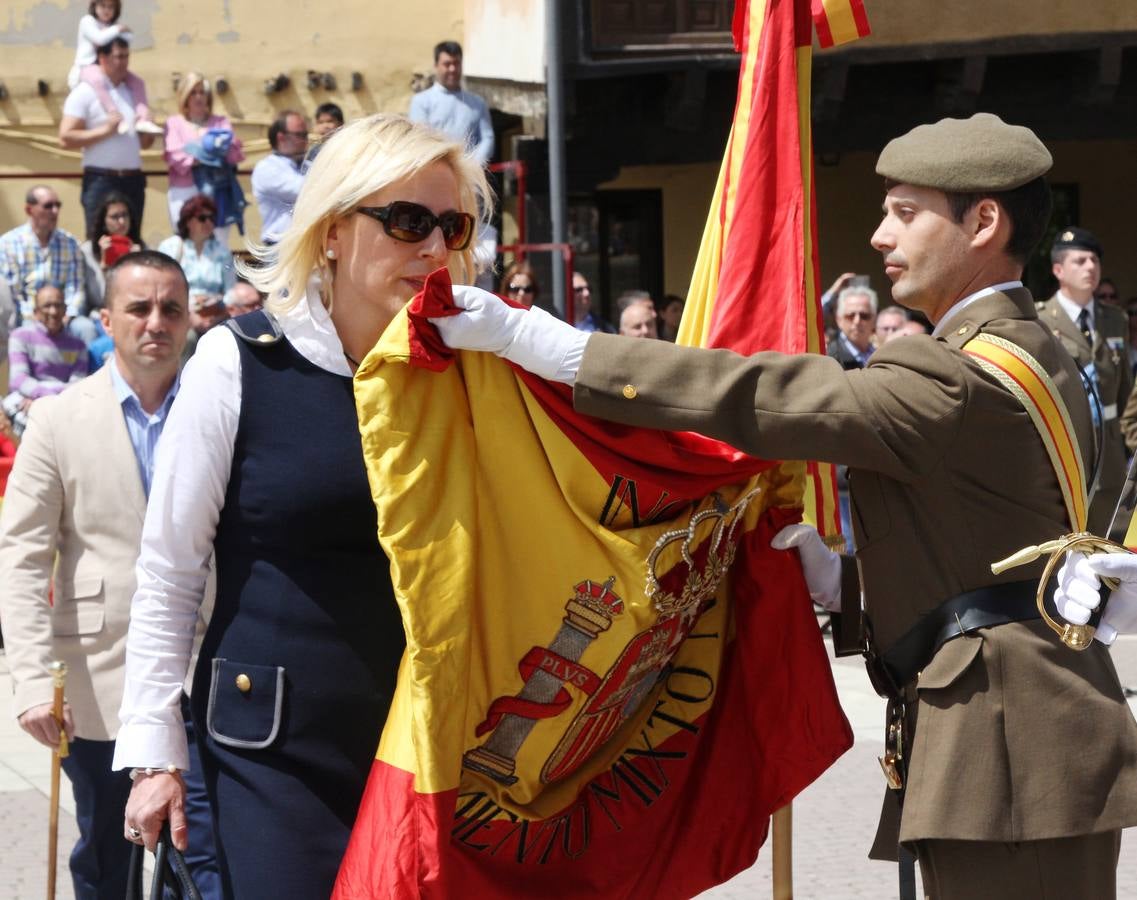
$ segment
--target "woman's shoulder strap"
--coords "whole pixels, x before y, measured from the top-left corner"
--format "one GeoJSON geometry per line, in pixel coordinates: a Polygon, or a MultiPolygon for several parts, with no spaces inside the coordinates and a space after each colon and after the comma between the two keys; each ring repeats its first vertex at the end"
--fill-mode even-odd
{"type": "Polygon", "coordinates": [[[275,344],[281,341],[284,335],[279,323],[271,313],[265,310],[259,310],[226,320],[224,324],[241,340],[249,344],[261,346],[275,344]]]}

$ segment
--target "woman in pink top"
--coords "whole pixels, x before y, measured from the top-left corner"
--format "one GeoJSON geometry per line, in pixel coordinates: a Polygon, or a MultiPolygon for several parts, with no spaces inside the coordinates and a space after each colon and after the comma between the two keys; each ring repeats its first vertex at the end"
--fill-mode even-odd
{"type": "MultiPolygon", "coordinates": [[[[166,122],[164,157],[168,164],[169,175],[168,206],[172,226],[176,229],[182,204],[197,193],[192,172],[195,157],[185,149],[187,144],[199,141],[208,131],[222,129],[232,132],[232,125],[226,116],[212,114],[213,95],[208,80],[200,73],[190,72],[182,80],[177,93],[179,114],[169,117],[166,122]]],[[[229,163],[234,165],[246,159],[240,141],[235,135],[225,159],[229,163]]],[[[228,247],[228,226],[216,229],[217,239],[228,247]]]]}

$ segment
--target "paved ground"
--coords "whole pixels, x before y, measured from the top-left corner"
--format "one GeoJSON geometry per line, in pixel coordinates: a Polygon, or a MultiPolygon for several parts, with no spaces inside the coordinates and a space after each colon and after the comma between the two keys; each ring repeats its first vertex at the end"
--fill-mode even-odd
{"type": "MultiPolygon", "coordinates": [[[[51,753],[20,730],[11,714],[11,686],[6,656],[0,650],[0,862],[0,897],[4,900],[37,900],[46,896],[47,870],[48,812],[49,808],[51,753]]],[[[59,852],[57,856],[57,900],[74,900],[68,865],[68,857],[78,835],[74,817],[74,806],[67,777],[62,774],[59,832],[59,852]]]]}
{"type": "MultiPolygon", "coordinates": [[[[857,900],[895,897],[895,869],[891,865],[868,860],[865,855],[873,833],[884,783],[875,759],[881,752],[880,725],[883,715],[880,701],[872,692],[858,659],[833,661],[839,694],[856,736],[856,746],[794,802],[795,895],[801,900],[857,900]]],[[[21,732],[10,715],[10,682],[6,658],[0,650],[0,900],[37,900],[45,896],[50,753],[21,732]]],[[[754,867],[702,896],[711,900],[748,900],[772,896],[768,846],[754,867]]],[[[57,888],[57,900],[73,900],[66,858],[77,835],[69,788],[64,775],[61,805],[57,888]]],[[[1137,829],[1131,829],[1123,842],[1119,875],[1119,900],[1137,900],[1137,829]]],[[[1137,686],[1137,638],[1119,639],[1113,652],[1123,684],[1137,686]]],[[[1137,697],[1130,704],[1137,711],[1137,697]]]]}
{"type": "MultiPolygon", "coordinates": [[[[867,851],[874,834],[884,783],[876,758],[884,753],[881,729],[883,706],[870,687],[859,658],[834,659],[834,673],[842,704],[855,732],[855,746],[794,802],[794,893],[799,900],[885,900],[896,895],[896,865],[867,859],[867,851]]],[[[755,866],[728,882],[701,895],[702,900],[751,900],[772,897],[772,881],[768,842],[755,866]]],[[[1124,833],[1118,876],[1118,900],[1137,900],[1137,827],[1124,833]]],[[[1137,637],[1119,638],[1112,651],[1123,684],[1137,688],[1137,637]]],[[[1137,697],[1129,703],[1137,714],[1137,697]]]]}

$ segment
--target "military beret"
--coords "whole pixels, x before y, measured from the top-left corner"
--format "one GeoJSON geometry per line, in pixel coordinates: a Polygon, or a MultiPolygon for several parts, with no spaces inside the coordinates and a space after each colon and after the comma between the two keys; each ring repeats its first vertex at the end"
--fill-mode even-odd
{"type": "Polygon", "coordinates": [[[1100,258],[1104,256],[1101,244],[1093,233],[1086,229],[1070,226],[1062,230],[1057,236],[1052,247],[1052,251],[1076,250],[1086,250],[1094,253],[1100,258]]]}
{"type": "Polygon", "coordinates": [[[968,119],[945,118],[933,124],[922,125],[887,143],[875,166],[878,174],[895,182],[923,186],[954,193],[999,192],[1017,188],[1045,174],[1052,166],[1051,154],[1034,133],[1026,127],[1009,125],[993,114],[979,112],[968,119]]]}

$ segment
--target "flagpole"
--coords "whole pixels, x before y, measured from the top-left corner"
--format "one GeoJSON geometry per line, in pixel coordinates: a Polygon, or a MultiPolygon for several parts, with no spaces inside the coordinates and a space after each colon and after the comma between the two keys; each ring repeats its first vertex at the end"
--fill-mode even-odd
{"type": "Polygon", "coordinates": [[[772,860],[773,882],[773,900],[793,900],[792,871],[792,802],[774,812],[772,817],[773,825],[773,845],[772,860]]]}

